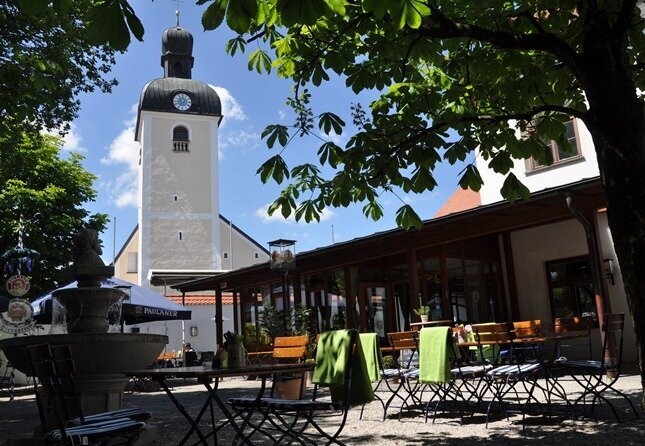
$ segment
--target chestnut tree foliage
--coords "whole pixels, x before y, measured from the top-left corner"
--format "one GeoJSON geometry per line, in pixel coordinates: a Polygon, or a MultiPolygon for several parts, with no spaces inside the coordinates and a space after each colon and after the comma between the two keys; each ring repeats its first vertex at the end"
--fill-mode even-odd
{"type": "MultiPolygon", "coordinates": [[[[640,365],[645,365],[645,251],[645,153],[643,52],[645,37],[642,5],[636,0],[198,0],[205,7],[202,20],[205,29],[215,29],[223,23],[239,34],[225,45],[230,55],[248,51],[248,69],[273,73],[294,81],[294,94],[289,100],[297,115],[295,126],[272,124],[262,133],[269,147],[277,151],[258,169],[262,180],[287,184],[270,209],[310,221],[319,219],[324,207],[362,203],[365,215],[378,219],[383,213],[377,199],[385,191],[397,189],[423,194],[437,186],[432,170],[442,161],[453,163],[476,151],[489,163],[487,167],[506,177],[501,192],[509,200],[524,199],[530,193],[510,171],[513,160],[533,157],[543,165],[553,161],[544,141],[555,140],[566,151],[565,124],[572,116],[581,119],[592,134],[606,198],[608,217],[638,340],[640,365]],[[367,106],[353,105],[353,122],[358,129],[343,148],[328,140],[319,145],[317,161],[289,167],[282,154],[292,139],[320,130],[340,134],[347,125],[333,110],[314,112],[309,105],[310,92],[333,76],[340,76],[354,92],[379,92],[379,97],[367,106]],[[320,165],[333,169],[331,177],[323,175],[320,165]],[[457,132],[456,140],[447,140],[448,128],[457,132]]],[[[477,191],[483,181],[475,164],[468,164],[461,174],[460,185],[477,191]]],[[[403,205],[397,212],[396,222],[403,227],[418,227],[422,222],[411,206],[403,205]]],[[[115,9],[126,0],[97,2],[98,7],[115,9]]],[[[118,19],[123,27],[128,18],[124,15],[118,19]]]]}
{"type": "MultiPolygon", "coordinates": [[[[96,177],[83,168],[81,155],[72,152],[68,157],[61,156],[61,139],[49,135],[35,136],[24,133],[15,133],[8,136],[0,136],[0,254],[17,245],[20,215],[23,214],[23,241],[25,247],[36,250],[40,255],[34,264],[33,272],[29,274],[32,287],[27,297],[32,298],[44,291],[53,289],[65,279],[64,269],[72,262],[73,235],[82,227],[89,227],[98,231],[104,230],[109,217],[104,214],[92,214],[84,208],[90,202],[94,201],[96,193],[92,187],[96,177]]],[[[2,283],[9,277],[1,269],[2,283]]]]}

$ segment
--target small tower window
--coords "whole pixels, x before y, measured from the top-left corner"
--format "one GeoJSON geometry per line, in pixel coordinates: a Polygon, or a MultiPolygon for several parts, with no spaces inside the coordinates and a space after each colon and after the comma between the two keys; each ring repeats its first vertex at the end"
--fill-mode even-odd
{"type": "Polygon", "coordinates": [[[173,129],[173,151],[180,152],[185,152],[189,151],[189,133],[187,128],[183,126],[178,126],[173,129]]]}
{"type": "Polygon", "coordinates": [[[259,259],[259,254],[260,253],[256,252],[254,254],[254,259],[259,259]]]}
{"type": "Polygon", "coordinates": [[[178,233],[178,239],[179,241],[183,241],[183,233],[184,232],[180,231],[178,233]]]}
{"type": "Polygon", "coordinates": [[[179,62],[175,62],[174,66],[173,67],[173,76],[176,77],[182,77],[182,64],[179,62]]]}
{"type": "Polygon", "coordinates": [[[223,258],[226,259],[230,258],[229,257],[229,256],[228,252],[224,252],[223,254],[223,258]]]}

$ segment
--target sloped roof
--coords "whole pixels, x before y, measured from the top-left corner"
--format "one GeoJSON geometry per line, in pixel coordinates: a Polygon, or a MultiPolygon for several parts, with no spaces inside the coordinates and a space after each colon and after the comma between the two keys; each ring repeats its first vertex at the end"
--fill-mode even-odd
{"type": "Polygon", "coordinates": [[[463,189],[459,186],[437,212],[434,216],[434,218],[442,217],[447,215],[472,209],[481,205],[481,198],[479,192],[472,191],[471,189],[463,189]]]}

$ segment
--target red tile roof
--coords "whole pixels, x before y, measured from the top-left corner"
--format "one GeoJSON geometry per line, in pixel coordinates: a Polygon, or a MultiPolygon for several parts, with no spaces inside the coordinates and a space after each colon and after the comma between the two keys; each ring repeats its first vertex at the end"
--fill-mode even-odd
{"type": "Polygon", "coordinates": [[[475,192],[470,189],[463,189],[459,186],[456,191],[452,194],[434,216],[433,218],[442,217],[451,214],[461,212],[475,208],[481,205],[481,198],[479,192],[475,192]]]}
{"type": "MultiPolygon", "coordinates": [[[[215,295],[191,295],[187,294],[185,297],[185,306],[206,305],[215,305],[215,295]]],[[[231,293],[222,293],[222,305],[233,305],[233,297],[231,293]]],[[[167,297],[172,301],[178,304],[182,304],[182,295],[172,295],[167,297]]]]}

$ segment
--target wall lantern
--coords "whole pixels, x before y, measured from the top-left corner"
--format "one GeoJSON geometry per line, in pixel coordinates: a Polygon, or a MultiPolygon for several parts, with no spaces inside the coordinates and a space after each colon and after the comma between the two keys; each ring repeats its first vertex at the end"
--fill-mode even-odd
{"type": "Polygon", "coordinates": [[[605,258],[604,261],[605,274],[608,281],[611,285],[615,285],[614,272],[614,268],[613,259],[609,258],[605,258]]]}
{"type": "Polygon", "coordinates": [[[198,335],[198,327],[196,326],[191,326],[190,329],[190,336],[193,337],[197,337],[198,335]]]}

